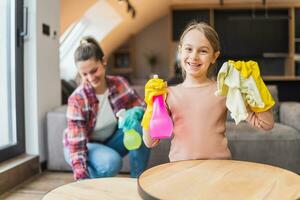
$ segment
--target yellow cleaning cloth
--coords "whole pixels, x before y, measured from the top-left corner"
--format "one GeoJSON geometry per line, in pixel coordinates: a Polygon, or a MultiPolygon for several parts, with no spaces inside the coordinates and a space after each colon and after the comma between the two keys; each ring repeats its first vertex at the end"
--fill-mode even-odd
{"type": "Polygon", "coordinates": [[[146,130],[149,130],[150,119],[151,119],[153,108],[153,98],[154,96],[163,95],[167,94],[167,89],[166,84],[163,79],[156,78],[152,78],[146,83],[145,88],[145,101],[147,105],[147,107],[145,112],[141,123],[142,127],[146,130]]]}
{"type": "Polygon", "coordinates": [[[275,102],[269,91],[263,81],[260,75],[260,71],[257,62],[251,60],[247,62],[241,61],[236,61],[229,60],[228,62],[233,65],[236,69],[240,71],[241,76],[246,79],[251,75],[253,78],[255,82],[262,99],[265,105],[263,108],[251,106],[251,110],[255,112],[263,112],[271,108],[275,103],[275,102]]]}

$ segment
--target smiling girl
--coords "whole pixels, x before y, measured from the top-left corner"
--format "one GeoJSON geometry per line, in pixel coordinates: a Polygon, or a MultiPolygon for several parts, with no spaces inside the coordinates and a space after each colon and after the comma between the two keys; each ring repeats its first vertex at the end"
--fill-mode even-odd
{"type": "MultiPolygon", "coordinates": [[[[231,159],[231,154],[227,144],[228,142],[225,133],[225,124],[227,113],[227,109],[225,103],[227,97],[221,96],[217,96],[214,94],[217,89],[217,83],[211,77],[211,72],[217,59],[220,54],[220,45],[218,35],[214,29],[205,23],[193,23],[186,28],[181,37],[178,48],[178,55],[180,59],[180,64],[184,77],[183,83],[173,87],[169,87],[166,102],[173,121],[174,127],[173,132],[174,136],[171,142],[171,146],[169,156],[170,161],[186,160],[193,159],[231,159]]],[[[261,129],[266,130],[272,129],[274,122],[272,112],[269,110],[265,112],[255,113],[249,109],[249,114],[247,120],[250,124],[261,129]]],[[[143,130],[143,138],[147,147],[154,147],[159,143],[159,139],[152,139],[149,135],[148,131],[143,130]]]]}

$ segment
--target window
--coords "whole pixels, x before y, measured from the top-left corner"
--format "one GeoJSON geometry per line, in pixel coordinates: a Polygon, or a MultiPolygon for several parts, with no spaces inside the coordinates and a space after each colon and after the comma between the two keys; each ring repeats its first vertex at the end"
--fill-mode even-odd
{"type": "Polygon", "coordinates": [[[91,8],[87,10],[83,17],[78,21],[73,23],[62,35],[60,38],[60,72],[61,78],[68,81],[76,78],[77,70],[75,67],[74,59],[73,55],[76,49],[79,44],[80,39],[84,36],[93,36],[98,41],[100,41],[116,27],[122,22],[122,18],[106,0],[98,0],[91,8]]]}
{"type": "Polygon", "coordinates": [[[24,124],[24,109],[23,68],[23,38],[20,36],[23,30],[23,0],[1,0],[0,3],[0,48],[0,119],[0,161],[3,161],[22,153],[25,151],[25,146],[24,133],[25,129],[24,124]]]}

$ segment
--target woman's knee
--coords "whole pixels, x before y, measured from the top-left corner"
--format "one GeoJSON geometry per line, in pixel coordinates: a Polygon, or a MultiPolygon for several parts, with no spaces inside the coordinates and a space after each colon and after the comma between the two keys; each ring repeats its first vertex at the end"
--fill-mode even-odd
{"type": "Polygon", "coordinates": [[[95,170],[94,173],[97,177],[97,178],[102,177],[108,177],[115,176],[118,174],[122,167],[122,160],[121,156],[118,153],[114,154],[110,154],[108,157],[106,154],[105,158],[106,157],[104,160],[103,158],[101,163],[98,163],[92,167],[95,170]]]}
{"type": "Polygon", "coordinates": [[[88,144],[88,150],[89,148],[88,155],[88,164],[90,168],[93,171],[89,174],[92,174],[96,177],[92,177],[90,178],[108,177],[117,175],[120,170],[122,166],[122,159],[118,152],[111,148],[102,144],[88,144]]]}

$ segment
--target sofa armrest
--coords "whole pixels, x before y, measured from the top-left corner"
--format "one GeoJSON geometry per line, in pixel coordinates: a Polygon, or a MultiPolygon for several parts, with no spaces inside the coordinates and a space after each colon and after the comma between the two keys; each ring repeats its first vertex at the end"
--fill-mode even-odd
{"type": "Polygon", "coordinates": [[[58,107],[54,110],[48,112],[47,115],[47,133],[48,151],[48,155],[47,168],[50,170],[60,170],[67,171],[71,170],[71,168],[67,163],[64,158],[63,148],[63,133],[67,126],[67,122],[66,115],[67,106],[66,105],[58,107]]]}
{"type": "Polygon", "coordinates": [[[280,122],[286,125],[291,126],[295,128],[299,131],[300,131],[300,122],[299,124],[300,116],[300,103],[298,102],[282,102],[280,105],[280,122]]]}

